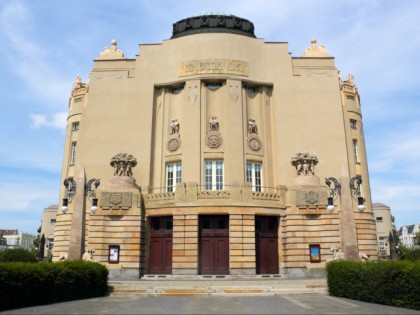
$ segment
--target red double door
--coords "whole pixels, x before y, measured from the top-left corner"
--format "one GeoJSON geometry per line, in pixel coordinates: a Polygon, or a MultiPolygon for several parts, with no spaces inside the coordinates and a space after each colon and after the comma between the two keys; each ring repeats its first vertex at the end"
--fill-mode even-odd
{"type": "Polygon", "coordinates": [[[278,274],[279,272],[278,238],[278,217],[256,216],[255,219],[256,250],[256,274],[278,274]]]}
{"type": "Polygon", "coordinates": [[[212,216],[199,216],[199,273],[203,275],[224,275],[229,274],[229,216],[214,215],[212,216]]]}
{"type": "Polygon", "coordinates": [[[150,223],[150,266],[149,270],[150,274],[172,274],[172,234],[173,226],[172,217],[152,217],[150,223]]]}

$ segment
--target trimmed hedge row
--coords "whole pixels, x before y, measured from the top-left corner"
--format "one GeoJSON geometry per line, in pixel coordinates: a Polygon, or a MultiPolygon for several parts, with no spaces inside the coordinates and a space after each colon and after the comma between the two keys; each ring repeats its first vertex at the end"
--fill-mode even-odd
{"type": "Polygon", "coordinates": [[[327,280],[330,295],[380,304],[420,310],[420,261],[387,261],[371,262],[341,261],[334,261],[327,264],[327,280]]]}
{"type": "Polygon", "coordinates": [[[22,248],[16,248],[14,249],[8,248],[0,251],[0,262],[37,262],[37,259],[35,254],[26,249],[22,248]]]}
{"type": "Polygon", "coordinates": [[[55,302],[101,296],[105,295],[108,290],[107,281],[108,275],[108,271],[106,267],[98,263],[82,261],[67,261],[56,263],[45,262],[35,263],[0,263],[0,310],[51,303],[55,302]]]}

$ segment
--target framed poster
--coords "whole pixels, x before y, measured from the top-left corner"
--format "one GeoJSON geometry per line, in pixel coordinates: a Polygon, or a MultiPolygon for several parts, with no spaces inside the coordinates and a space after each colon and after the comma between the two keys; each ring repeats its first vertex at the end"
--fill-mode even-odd
{"type": "Polygon", "coordinates": [[[117,264],[119,263],[120,251],[120,246],[116,245],[109,245],[108,262],[113,264],[117,264]]]}
{"type": "Polygon", "coordinates": [[[311,244],[313,245],[309,245],[310,257],[310,262],[313,263],[320,263],[321,261],[320,245],[318,244],[311,244]]]}

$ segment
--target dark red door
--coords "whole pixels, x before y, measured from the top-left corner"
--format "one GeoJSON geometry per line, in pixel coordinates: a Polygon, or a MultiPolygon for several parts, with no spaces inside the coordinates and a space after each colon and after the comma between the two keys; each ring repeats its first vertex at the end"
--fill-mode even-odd
{"type": "Polygon", "coordinates": [[[229,216],[199,216],[200,240],[199,248],[200,256],[199,273],[203,275],[220,275],[229,274],[229,216]]]}
{"type": "Polygon", "coordinates": [[[256,269],[257,274],[279,274],[278,235],[278,221],[277,217],[255,216],[256,244],[256,269]]]}
{"type": "Polygon", "coordinates": [[[172,217],[152,217],[150,221],[150,266],[149,270],[150,274],[171,274],[172,272],[172,217]]]}

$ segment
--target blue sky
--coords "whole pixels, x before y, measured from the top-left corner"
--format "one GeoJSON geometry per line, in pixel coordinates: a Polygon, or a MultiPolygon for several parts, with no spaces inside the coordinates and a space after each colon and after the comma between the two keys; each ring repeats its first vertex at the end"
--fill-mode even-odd
{"type": "Polygon", "coordinates": [[[92,66],[92,61],[114,37],[127,57],[135,58],[140,43],[158,43],[170,38],[173,23],[188,16],[210,13],[232,14],[248,19],[254,23],[257,37],[270,41],[288,42],[292,56],[301,56],[313,36],[335,57],[336,65],[345,79],[352,72],[360,92],[373,201],[388,204],[396,218],[397,227],[405,224],[420,223],[420,61],[420,1],[368,0],[312,0],[291,1],[269,0],[213,1],[191,0],[132,0],[128,1],[96,0],[57,1],[53,0],[0,0],[0,65],[1,95],[0,136],[0,228],[15,229],[25,232],[35,233],[42,217],[42,209],[58,202],[62,157],[64,143],[67,105],[72,85],[78,74],[86,81],[92,66]]]}

